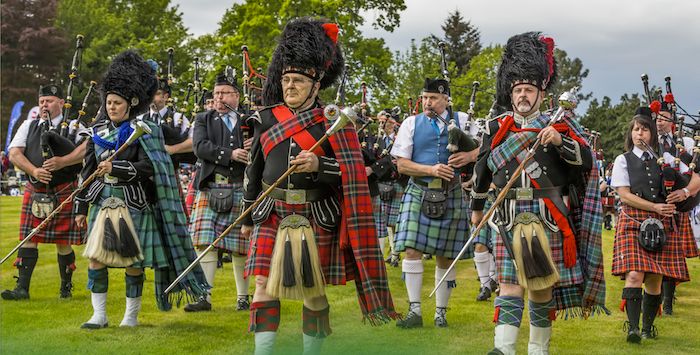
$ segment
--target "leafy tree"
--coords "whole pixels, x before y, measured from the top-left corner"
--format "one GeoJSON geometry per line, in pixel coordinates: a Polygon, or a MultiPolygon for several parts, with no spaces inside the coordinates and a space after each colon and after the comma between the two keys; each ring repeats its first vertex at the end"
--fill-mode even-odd
{"type": "Polygon", "coordinates": [[[557,65],[558,77],[557,81],[550,86],[549,92],[555,95],[559,95],[564,92],[569,90],[575,86],[579,87],[578,97],[579,101],[589,100],[592,96],[592,92],[585,93],[581,91],[583,80],[589,75],[589,70],[584,67],[582,61],[578,58],[570,58],[564,50],[555,47],[554,55],[557,65]]]}
{"type": "Polygon", "coordinates": [[[470,60],[479,53],[481,49],[480,36],[479,30],[468,21],[465,22],[460,12],[456,9],[455,12],[449,14],[443,25],[441,27],[444,32],[444,38],[433,35],[430,36],[432,44],[435,48],[435,52],[438,52],[437,48],[439,42],[444,42],[446,45],[446,55],[447,61],[455,65],[454,76],[458,76],[464,73],[468,69],[470,60]]]}
{"type": "Polygon", "coordinates": [[[503,47],[499,45],[485,47],[482,51],[471,60],[469,70],[461,76],[456,77],[452,81],[452,97],[453,105],[458,109],[465,112],[468,110],[473,81],[477,81],[480,83],[475,104],[475,117],[485,117],[492,105],[495,98],[496,76],[503,50],[503,47]]]}
{"type": "MultiPolygon", "coordinates": [[[[2,32],[0,44],[2,100],[0,114],[4,122],[9,119],[11,109],[14,103],[19,100],[24,100],[28,108],[36,103],[38,87],[56,79],[62,68],[58,59],[62,57],[69,45],[65,35],[61,30],[54,27],[53,23],[56,16],[57,0],[7,0],[2,2],[0,28],[2,32]]],[[[2,132],[3,139],[7,133],[2,132]]],[[[2,124],[4,130],[7,124],[2,124]]]]}
{"type": "Polygon", "coordinates": [[[641,103],[639,95],[635,93],[631,95],[625,94],[620,98],[620,102],[616,104],[612,104],[611,99],[606,96],[602,98],[600,103],[597,98],[592,100],[586,113],[581,119],[581,123],[586,127],[592,130],[603,133],[600,137],[599,146],[603,150],[606,161],[611,161],[618,155],[624,152],[624,146],[625,134],[631,119],[641,103]]]}

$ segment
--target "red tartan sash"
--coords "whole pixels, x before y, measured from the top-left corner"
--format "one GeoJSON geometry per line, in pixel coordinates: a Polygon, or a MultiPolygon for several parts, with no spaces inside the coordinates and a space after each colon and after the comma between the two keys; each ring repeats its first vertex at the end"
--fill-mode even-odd
{"type": "MultiPolygon", "coordinates": [[[[301,118],[301,115],[296,115],[287,107],[282,104],[271,109],[274,116],[278,123],[260,135],[260,139],[265,157],[279,143],[291,137],[298,146],[304,150],[308,150],[318,141],[305,129],[308,127],[326,120],[322,109],[315,109],[310,112],[314,115],[305,119],[292,119],[295,118],[301,118]]],[[[319,156],[325,156],[324,150],[319,146],[313,153],[319,156]]]]}

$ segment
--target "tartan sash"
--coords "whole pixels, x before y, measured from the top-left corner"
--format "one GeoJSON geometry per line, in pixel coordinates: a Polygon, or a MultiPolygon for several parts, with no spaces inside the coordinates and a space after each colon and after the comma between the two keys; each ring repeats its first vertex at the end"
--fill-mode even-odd
{"type": "MultiPolygon", "coordinates": [[[[602,249],[602,207],[600,194],[598,188],[598,173],[596,156],[592,154],[592,165],[591,170],[582,174],[585,187],[581,208],[571,211],[572,220],[578,233],[575,238],[576,248],[576,259],[580,263],[584,277],[584,284],[580,294],[584,302],[581,306],[587,314],[599,312],[610,313],[605,306],[605,285],[602,249]]],[[[497,171],[514,158],[521,162],[526,155],[529,147],[536,137],[535,131],[530,129],[522,130],[516,128],[509,121],[513,121],[512,116],[506,116],[501,122],[501,127],[495,136],[501,139],[505,138],[500,145],[494,146],[487,162],[489,168],[493,172],[497,171]],[[504,132],[499,135],[503,128],[504,132]]],[[[583,128],[568,115],[564,115],[559,123],[554,126],[558,131],[577,141],[583,147],[589,147],[583,136],[583,128]]],[[[547,125],[550,117],[546,115],[542,115],[535,120],[531,127],[538,132],[547,125]]],[[[548,203],[548,208],[553,209],[548,203]]]]}
{"type": "MultiPolygon", "coordinates": [[[[322,108],[318,108],[310,110],[294,115],[290,109],[282,104],[272,108],[273,116],[279,122],[261,134],[260,139],[265,158],[274,147],[283,141],[291,137],[303,150],[307,150],[312,147],[316,140],[306,129],[308,127],[326,120],[322,108]]],[[[326,155],[320,145],[314,152],[317,156],[322,156],[326,155]]]]}

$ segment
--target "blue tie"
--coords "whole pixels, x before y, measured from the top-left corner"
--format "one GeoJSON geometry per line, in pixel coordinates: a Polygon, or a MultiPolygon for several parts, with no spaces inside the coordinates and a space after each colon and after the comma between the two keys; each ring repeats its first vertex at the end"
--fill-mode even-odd
{"type": "Polygon", "coordinates": [[[233,127],[232,124],[229,119],[229,115],[227,114],[225,114],[221,117],[224,123],[227,127],[229,131],[232,131],[233,127]]]}
{"type": "Polygon", "coordinates": [[[433,127],[438,137],[439,135],[440,137],[440,129],[437,123],[437,119],[430,119],[431,124],[433,127]]]}

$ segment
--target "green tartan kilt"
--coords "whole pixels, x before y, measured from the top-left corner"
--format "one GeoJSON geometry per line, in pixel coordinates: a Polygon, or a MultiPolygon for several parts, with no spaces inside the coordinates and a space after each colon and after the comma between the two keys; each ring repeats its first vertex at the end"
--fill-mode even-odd
{"type": "MultiPolygon", "coordinates": [[[[458,187],[449,192],[447,198],[447,210],[443,218],[433,219],[426,216],[421,212],[421,206],[423,190],[413,182],[409,182],[402,199],[396,231],[395,240],[395,250],[400,252],[410,248],[429,254],[454,259],[466,243],[468,236],[468,215],[466,206],[462,197],[462,189],[458,187]]],[[[474,254],[467,252],[461,258],[471,258],[474,254]]]]}
{"type": "MultiPolygon", "coordinates": [[[[170,265],[166,256],[160,232],[150,205],[143,210],[139,210],[128,207],[137,234],[144,258],[145,259],[130,266],[134,268],[142,268],[149,267],[155,269],[168,268],[170,265]]],[[[123,188],[119,186],[106,185],[97,200],[91,207],[88,213],[88,235],[90,234],[96,218],[102,206],[102,202],[109,197],[116,197],[124,200],[123,188]]]]}

